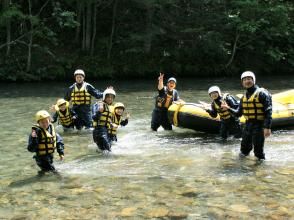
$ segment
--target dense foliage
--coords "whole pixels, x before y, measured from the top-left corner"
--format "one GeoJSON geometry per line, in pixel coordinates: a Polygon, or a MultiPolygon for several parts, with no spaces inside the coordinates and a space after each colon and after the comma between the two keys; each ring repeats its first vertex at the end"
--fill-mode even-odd
{"type": "Polygon", "coordinates": [[[2,80],[24,80],[28,81],[49,79],[62,80],[71,77],[75,68],[83,68],[89,78],[118,78],[152,77],[160,71],[173,73],[179,76],[210,76],[239,75],[241,71],[249,69],[261,74],[292,73],[294,65],[294,13],[294,1],[288,0],[159,0],[1,0],[0,27],[0,76],[2,80]]]}

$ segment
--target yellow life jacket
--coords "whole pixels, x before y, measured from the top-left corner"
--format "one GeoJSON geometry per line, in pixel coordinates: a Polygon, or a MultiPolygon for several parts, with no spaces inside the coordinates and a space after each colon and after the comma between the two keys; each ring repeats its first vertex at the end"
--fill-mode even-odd
{"type": "Polygon", "coordinates": [[[85,104],[90,105],[91,103],[91,96],[88,92],[86,88],[88,84],[85,81],[80,89],[79,90],[76,84],[75,85],[73,90],[72,91],[71,96],[71,100],[73,105],[80,105],[85,104]]]}
{"type": "Polygon", "coordinates": [[[251,120],[249,119],[256,120],[264,120],[264,107],[262,103],[260,103],[259,98],[259,93],[265,90],[262,88],[258,88],[247,100],[246,94],[242,97],[241,102],[242,100],[243,114],[246,120],[251,120]]]}
{"type": "Polygon", "coordinates": [[[34,125],[33,128],[37,128],[36,129],[41,131],[40,134],[41,134],[40,138],[38,135],[38,142],[37,155],[46,155],[54,153],[54,152],[56,145],[56,135],[54,127],[51,123],[49,126],[49,130],[51,130],[51,134],[48,130],[42,128],[38,125],[34,125]]]}
{"type": "MultiPolygon", "coordinates": [[[[229,111],[230,110],[222,110],[220,106],[214,101],[213,101],[215,108],[221,119],[225,120],[230,118],[231,116],[231,115],[229,111]]],[[[221,101],[222,102],[226,100],[226,99],[229,94],[227,93],[225,93],[222,98],[221,101]]]]}
{"type": "MultiPolygon", "coordinates": [[[[122,120],[122,116],[119,116],[114,113],[116,112],[113,112],[112,117],[112,124],[117,124],[115,125],[119,126],[122,120]]],[[[117,133],[117,127],[110,127],[108,134],[109,132],[109,134],[116,135],[117,133]]]]}
{"type": "MultiPolygon", "coordinates": [[[[167,91],[166,94],[165,93],[164,97],[157,97],[156,104],[157,102],[157,107],[164,108],[168,109],[170,105],[171,105],[175,98],[175,89],[174,91],[173,89],[172,94],[169,94],[167,91]]],[[[167,90],[166,88],[163,89],[167,90]]]]}
{"type": "Polygon", "coordinates": [[[101,114],[101,115],[98,120],[94,120],[93,122],[93,126],[95,127],[100,126],[104,126],[108,128],[109,130],[111,126],[112,118],[113,106],[107,105],[109,104],[104,103],[104,110],[101,114]]]}
{"type": "Polygon", "coordinates": [[[70,112],[69,108],[66,108],[65,113],[64,115],[60,110],[58,111],[57,112],[59,119],[60,124],[65,126],[69,126],[69,125],[73,124],[72,114],[70,112]]]}

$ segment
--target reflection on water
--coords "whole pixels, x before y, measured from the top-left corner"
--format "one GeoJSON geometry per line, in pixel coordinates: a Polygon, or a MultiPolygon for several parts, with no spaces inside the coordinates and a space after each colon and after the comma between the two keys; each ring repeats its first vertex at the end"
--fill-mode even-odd
{"type": "MultiPolygon", "coordinates": [[[[91,133],[83,132],[62,134],[66,146],[65,161],[61,162],[55,156],[55,164],[61,175],[48,174],[41,176],[37,176],[38,169],[30,153],[26,149],[27,140],[34,113],[41,108],[46,109],[62,95],[67,84],[37,85],[32,84],[1,86],[0,99],[1,108],[0,120],[2,125],[0,129],[1,144],[0,183],[0,219],[153,219],[294,219],[294,179],[293,130],[276,131],[266,142],[265,152],[267,160],[261,164],[252,156],[242,160],[238,158],[240,140],[231,139],[224,143],[219,140],[217,136],[200,133],[186,129],[176,128],[172,131],[165,131],[161,129],[156,133],[150,131],[150,119],[154,101],[154,82],[142,81],[134,83],[120,83],[110,82],[93,84],[98,88],[103,88],[110,84],[114,85],[118,93],[117,100],[124,102],[131,114],[130,124],[119,130],[118,141],[113,147],[113,152],[108,155],[96,152],[97,146],[93,143],[91,133]]],[[[182,98],[190,102],[201,100],[208,101],[207,92],[210,80],[195,81],[191,80],[183,81],[178,88],[182,98]]],[[[276,81],[264,86],[275,92],[291,88],[294,80],[280,82],[276,81]]],[[[227,80],[219,80],[215,83],[234,94],[242,92],[235,80],[230,85],[227,80]]]]}

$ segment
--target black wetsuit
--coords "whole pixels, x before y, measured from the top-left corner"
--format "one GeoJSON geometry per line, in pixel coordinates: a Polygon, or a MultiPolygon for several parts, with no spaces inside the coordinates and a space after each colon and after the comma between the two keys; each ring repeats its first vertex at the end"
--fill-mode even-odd
{"type": "MultiPolygon", "coordinates": [[[[241,144],[241,148],[240,150],[243,155],[247,156],[254,147],[254,153],[257,158],[261,159],[265,159],[264,148],[264,143],[265,139],[264,134],[264,129],[270,129],[272,122],[272,99],[270,94],[265,90],[261,90],[258,94],[259,103],[263,104],[262,105],[263,114],[264,120],[248,119],[246,121],[245,127],[243,131],[241,144]]],[[[233,113],[238,117],[242,116],[244,113],[243,101],[241,100],[239,106],[237,110],[231,110],[232,114],[233,113]]],[[[259,87],[256,85],[247,90],[245,95],[248,100],[251,97],[259,87]]]]}
{"type": "Polygon", "coordinates": [[[174,101],[180,100],[177,90],[174,89],[173,91],[168,91],[166,87],[165,87],[160,90],[158,90],[158,95],[156,98],[155,108],[154,108],[152,113],[151,128],[153,131],[157,131],[157,129],[161,126],[166,130],[172,130],[172,124],[169,122],[168,117],[168,108],[172,103],[174,101]],[[169,100],[168,99],[167,101],[168,97],[170,97],[169,100]]]}

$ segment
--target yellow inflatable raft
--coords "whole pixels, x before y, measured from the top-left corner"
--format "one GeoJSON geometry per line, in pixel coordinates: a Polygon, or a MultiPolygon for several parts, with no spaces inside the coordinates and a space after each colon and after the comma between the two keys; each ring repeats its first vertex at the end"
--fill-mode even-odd
{"type": "MultiPolygon", "coordinates": [[[[169,107],[168,112],[169,121],[175,126],[192,129],[199,131],[210,133],[218,133],[220,128],[220,121],[219,117],[213,118],[203,109],[202,105],[195,103],[190,103],[180,104],[176,103],[178,104],[173,104],[169,107]]],[[[273,115],[272,113],[273,120],[272,125],[272,129],[282,129],[292,127],[294,127],[294,89],[272,95],[273,105],[273,115]]],[[[240,118],[241,123],[245,123],[245,117],[240,118]]]]}

